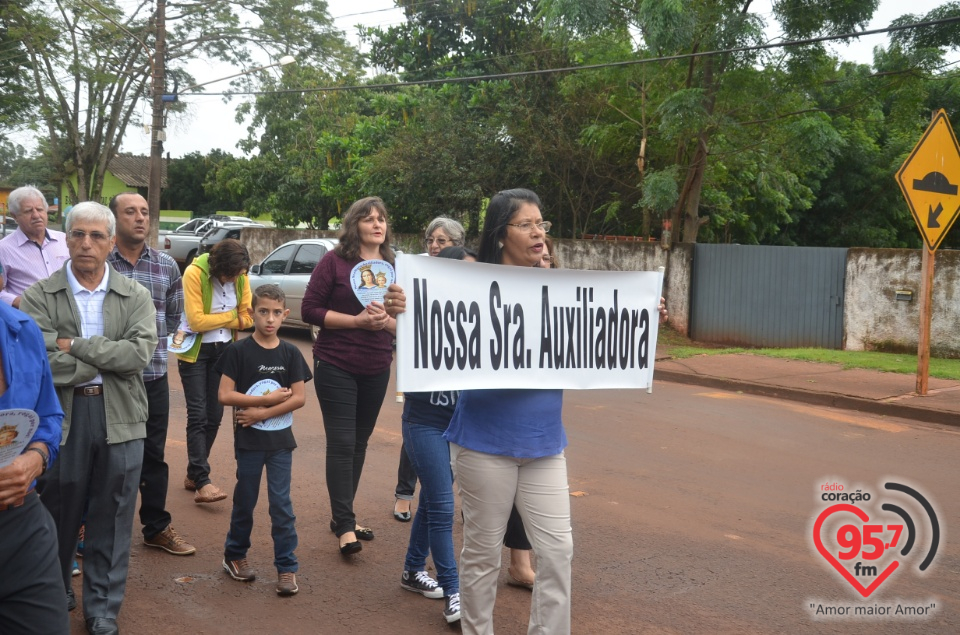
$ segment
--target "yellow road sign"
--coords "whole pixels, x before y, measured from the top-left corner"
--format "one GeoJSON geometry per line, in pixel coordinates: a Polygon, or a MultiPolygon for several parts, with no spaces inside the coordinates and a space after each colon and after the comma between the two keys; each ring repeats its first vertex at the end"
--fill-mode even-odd
{"type": "Polygon", "coordinates": [[[896,175],[896,178],[929,251],[936,251],[960,213],[960,195],[957,190],[960,185],[960,147],[945,111],[941,109],[923,135],[896,175]]]}

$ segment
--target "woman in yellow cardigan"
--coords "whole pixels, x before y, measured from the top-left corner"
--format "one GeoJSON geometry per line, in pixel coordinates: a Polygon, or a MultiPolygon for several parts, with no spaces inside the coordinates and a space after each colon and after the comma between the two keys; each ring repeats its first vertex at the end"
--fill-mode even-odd
{"type": "Polygon", "coordinates": [[[223,408],[218,399],[220,376],[214,369],[226,346],[236,339],[237,332],[253,325],[251,310],[251,292],[247,276],[250,260],[247,249],[237,240],[225,239],[213,247],[211,251],[196,258],[184,273],[183,280],[185,320],[189,329],[198,335],[188,352],[178,355],[178,366],[187,408],[187,441],[188,465],[184,488],[195,492],[195,503],[210,503],[225,499],[228,495],[210,481],[208,458],[217,435],[223,414],[223,408]]]}

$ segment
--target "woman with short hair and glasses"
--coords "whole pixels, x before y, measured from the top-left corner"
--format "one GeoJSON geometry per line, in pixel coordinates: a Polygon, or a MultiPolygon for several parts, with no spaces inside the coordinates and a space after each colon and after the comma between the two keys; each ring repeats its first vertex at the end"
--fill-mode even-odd
{"type": "MultiPolygon", "coordinates": [[[[427,255],[436,257],[443,249],[450,247],[460,247],[464,246],[465,230],[461,223],[451,218],[441,216],[433,219],[428,225],[424,234],[424,245],[427,255]]],[[[417,481],[417,476],[405,449],[402,444],[398,469],[398,476],[395,492],[395,503],[393,513],[394,518],[401,522],[409,522],[412,517],[411,508],[417,481]]]]}
{"type": "MultiPolygon", "coordinates": [[[[459,487],[464,518],[463,545],[460,562],[461,624],[465,635],[493,635],[493,616],[504,534],[512,508],[515,503],[537,556],[538,569],[533,590],[528,633],[570,634],[572,535],[566,463],[564,453],[567,440],[562,421],[562,389],[473,389],[461,390],[454,414],[443,437],[450,442],[451,464],[459,487]]],[[[539,196],[527,189],[511,189],[494,194],[487,208],[479,252],[479,262],[520,267],[541,267],[545,236],[552,224],[542,219],[539,196]]],[[[392,313],[405,311],[405,293],[395,284],[385,297],[392,313]]],[[[665,308],[660,304],[661,322],[666,318],[665,308]]]]}
{"type": "MultiPolygon", "coordinates": [[[[562,391],[538,389],[461,390],[452,419],[443,437],[450,442],[451,463],[460,491],[464,519],[463,546],[460,565],[461,621],[464,634],[492,634],[497,582],[505,531],[514,503],[524,521],[538,557],[538,568],[531,606],[529,632],[570,633],[571,564],[573,548],[566,466],[563,450],[567,442],[561,419],[562,391]]],[[[528,189],[502,190],[490,199],[481,239],[479,262],[535,268],[541,264],[545,236],[551,225],[542,219],[539,197],[528,189]]],[[[392,307],[406,305],[402,290],[386,294],[392,307]]]]}
{"type": "Polygon", "coordinates": [[[188,465],[184,488],[195,492],[195,503],[210,503],[224,500],[228,495],[211,482],[209,456],[221,425],[223,409],[218,397],[220,378],[216,365],[226,347],[237,338],[237,332],[252,326],[251,293],[247,272],[251,263],[247,249],[237,239],[225,239],[214,246],[210,252],[198,256],[186,269],[183,276],[184,312],[189,330],[198,334],[192,347],[185,353],[177,354],[179,371],[187,408],[187,443],[188,465]]]}

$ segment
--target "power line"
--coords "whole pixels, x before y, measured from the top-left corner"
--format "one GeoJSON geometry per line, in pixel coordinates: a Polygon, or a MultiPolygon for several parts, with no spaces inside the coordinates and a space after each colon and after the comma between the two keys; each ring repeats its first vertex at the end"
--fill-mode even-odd
{"type": "MultiPolygon", "coordinates": [[[[359,16],[398,10],[403,11],[407,9],[414,10],[430,5],[440,4],[444,0],[430,0],[414,4],[409,7],[405,7],[395,6],[388,8],[366,11],[341,15],[332,18],[332,20],[338,20],[343,18],[359,16]]],[[[447,15],[452,15],[452,12],[447,15]]]]}
{"type": "Polygon", "coordinates": [[[740,53],[813,44],[927,27],[950,24],[960,22],[960,15],[935,20],[849,33],[750,46],[623,61],[581,66],[544,69],[497,74],[377,84],[285,89],[265,91],[243,91],[212,93],[182,93],[181,95],[233,96],[242,95],[293,94],[361,90],[380,90],[419,86],[469,83],[483,81],[492,81],[525,77],[622,67],[659,62],[665,62],[736,53],[740,53]]]}

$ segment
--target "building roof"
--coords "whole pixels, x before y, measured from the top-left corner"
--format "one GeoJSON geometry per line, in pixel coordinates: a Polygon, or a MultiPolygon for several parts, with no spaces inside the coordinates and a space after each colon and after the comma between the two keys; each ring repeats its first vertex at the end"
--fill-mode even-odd
{"type": "MultiPolygon", "coordinates": [[[[149,187],[149,157],[121,153],[115,156],[108,165],[108,169],[112,174],[126,185],[133,187],[149,187]]],[[[167,160],[161,160],[161,187],[167,187],[167,160]]]]}

